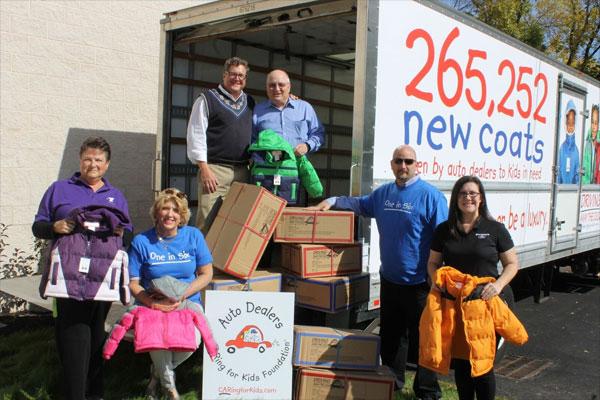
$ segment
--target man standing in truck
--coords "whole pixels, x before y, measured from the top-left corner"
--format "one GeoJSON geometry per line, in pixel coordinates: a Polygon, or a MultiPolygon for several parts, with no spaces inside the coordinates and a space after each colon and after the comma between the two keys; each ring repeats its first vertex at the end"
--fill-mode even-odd
{"type": "MultiPolygon", "coordinates": [[[[368,195],[357,197],[340,196],[326,199],[310,209],[327,210],[332,208],[352,210],[359,215],[375,219],[378,228],[381,263],[380,270],[381,282],[380,329],[382,362],[394,371],[398,387],[403,388],[407,358],[416,363],[418,355],[419,325],[420,317],[425,305],[430,286],[427,282],[427,262],[433,233],[437,225],[447,220],[448,210],[446,198],[438,189],[421,179],[417,174],[417,159],[415,149],[406,145],[395,149],[390,164],[396,181],[381,186],[368,195]]],[[[441,399],[441,392],[435,372],[418,366],[413,386],[416,396],[421,399],[441,399]]]]}
{"type": "Polygon", "coordinates": [[[253,129],[252,142],[256,141],[259,132],[267,129],[271,129],[283,136],[292,146],[297,157],[317,151],[321,146],[324,140],[324,129],[313,108],[308,102],[290,97],[291,83],[289,76],[284,70],[276,69],[268,74],[266,84],[267,100],[256,105],[253,115],[253,129]]]}
{"type": "MultiPolygon", "coordinates": [[[[259,132],[269,129],[283,137],[293,147],[294,155],[298,158],[310,153],[316,152],[321,146],[324,140],[324,129],[312,106],[307,102],[290,95],[291,89],[291,82],[287,72],[276,68],[268,74],[266,82],[266,92],[269,99],[256,105],[253,115],[253,125],[252,144],[258,141],[259,132]]],[[[304,187],[299,187],[294,205],[306,205],[308,196],[304,187]]]]}
{"type": "Polygon", "coordinates": [[[252,132],[252,111],[255,101],[243,91],[249,70],[247,61],[234,56],[225,62],[221,84],[217,88],[204,91],[193,104],[187,130],[187,154],[190,161],[198,166],[198,207],[195,225],[205,233],[209,227],[205,225],[206,219],[219,197],[225,198],[233,181],[247,183],[249,178],[247,149],[249,145],[252,132]]]}

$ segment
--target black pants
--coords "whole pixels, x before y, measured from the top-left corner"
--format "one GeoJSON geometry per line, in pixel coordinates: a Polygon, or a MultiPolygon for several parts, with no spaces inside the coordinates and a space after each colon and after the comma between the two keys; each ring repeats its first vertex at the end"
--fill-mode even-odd
{"type": "Polygon", "coordinates": [[[455,380],[460,400],[474,400],[476,394],[477,400],[493,400],[495,397],[496,386],[495,375],[493,369],[485,374],[475,378],[471,376],[471,366],[469,360],[453,359],[453,364],[455,371],[455,380]]]}
{"type": "MultiPolygon", "coordinates": [[[[399,387],[404,386],[407,359],[412,362],[418,364],[419,332],[419,321],[424,308],[429,290],[429,286],[425,283],[417,285],[399,285],[386,280],[382,276],[380,297],[381,301],[380,318],[381,356],[383,364],[391,368],[396,375],[397,382],[399,387]]],[[[441,390],[438,383],[436,372],[418,366],[413,385],[413,389],[417,397],[427,399],[441,399],[441,390]]]]}
{"type": "Polygon", "coordinates": [[[55,323],[57,348],[63,371],[63,384],[65,398],[69,400],[83,400],[87,397],[103,397],[103,365],[102,350],[106,335],[104,325],[111,303],[98,301],[80,301],[69,299],[57,299],[57,317],[55,323]]]}

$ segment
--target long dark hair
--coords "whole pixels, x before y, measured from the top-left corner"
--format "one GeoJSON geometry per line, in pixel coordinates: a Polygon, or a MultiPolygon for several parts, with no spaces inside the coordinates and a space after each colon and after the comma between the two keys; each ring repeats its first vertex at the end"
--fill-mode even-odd
{"type": "Polygon", "coordinates": [[[481,201],[478,210],[480,217],[490,220],[494,220],[489,211],[487,206],[487,202],[484,188],[482,183],[478,177],[469,175],[459,178],[456,182],[452,190],[449,208],[448,220],[449,230],[453,237],[459,237],[459,227],[461,223],[462,213],[458,207],[459,193],[462,187],[467,183],[475,183],[478,187],[480,199],[481,201]]]}

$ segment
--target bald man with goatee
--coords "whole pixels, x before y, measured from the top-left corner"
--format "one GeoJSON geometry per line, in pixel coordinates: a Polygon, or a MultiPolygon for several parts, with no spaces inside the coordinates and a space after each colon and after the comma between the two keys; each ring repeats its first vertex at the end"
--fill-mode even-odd
{"type": "MultiPolygon", "coordinates": [[[[431,242],[435,228],[448,217],[448,208],[446,198],[438,189],[421,179],[417,172],[417,155],[412,147],[405,145],[395,149],[389,164],[396,180],[379,187],[370,194],[359,197],[332,197],[311,208],[321,210],[327,210],[333,207],[337,209],[353,210],[358,215],[375,219],[379,235],[381,291],[380,296],[380,329],[382,362],[394,371],[398,388],[404,387],[407,359],[416,364],[418,360],[419,322],[431,286],[427,283],[427,264],[431,242]]],[[[441,390],[434,372],[419,366],[412,386],[417,398],[433,400],[441,398],[441,390]]]]}

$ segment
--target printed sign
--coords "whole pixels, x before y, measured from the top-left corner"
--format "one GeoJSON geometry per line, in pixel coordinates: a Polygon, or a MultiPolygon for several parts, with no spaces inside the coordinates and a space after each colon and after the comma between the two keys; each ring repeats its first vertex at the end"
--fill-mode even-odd
{"type": "Polygon", "coordinates": [[[417,150],[421,175],[428,180],[454,180],[463,175],[477,175],[483,180],[499,182],[551,182],[555,125],[554,113],[557,75],[554,69],[530,55],[442,14],[432,18],[433,11],[425,6],[411,2],[384,1],[380,3],[379,26],[377,105],[375,131],[388,133],[375,135],[375,149],[383,152],[375,157],[374,178],[385,179],[384,173],[389,170],[390,150],[402,144],[409,144],[417,150]],[[397,23],[397,15],[412,15],[401,24],[397,23]]]}
{"type": "Polygon", "coordinates": [[[292,399],[292,362],[294,299],[294,293],[237,292],[227,291],[206,291],[206,316],[211,326],[215,339],[219,346],[219,352],[213,361],[204,352],[202,399],[292,399]]]}
{"type": "MultiPolygon", "coordinates": [[[[401,145],[410,145],[417,151],[417,173],[425,180],[447,187],[464,175],[477,175],[486,185],[487,201],[492,215],[506,226],[517,246],[547,243],[553,220],[565,221],[557,235],[573,237],[578,228],[583,233],[600,230],[596,200],[600,189],[600,150],[599,114],[600,88],[550,63],[519,46],[507,43],[482,29],[478,29],[418,2],[384,0],[379,2],[379,20],[377,62],[377,81],[373,170],[374,183],[394,180],[390,165],[393,149],[401,145]],[[560,98],[558,84],[561,73],[564,79],[580,89],[577,93],[564,90],[560,98]],[[558,193],[552,210],[554,183],[566,191],[558,193]],[[584,184],[579,213],[577,208],[580,193],[573,191],[584,184]],[[411,15],[399,24],[397,15],[411,15]]],[[[371,229],[370,271],[379,267],[377,229],[371,229]]]]}

